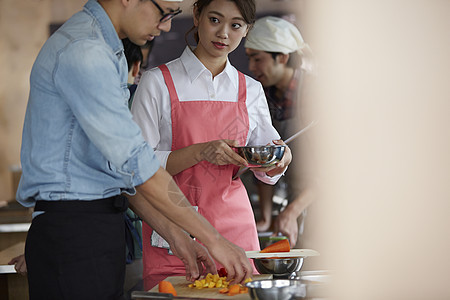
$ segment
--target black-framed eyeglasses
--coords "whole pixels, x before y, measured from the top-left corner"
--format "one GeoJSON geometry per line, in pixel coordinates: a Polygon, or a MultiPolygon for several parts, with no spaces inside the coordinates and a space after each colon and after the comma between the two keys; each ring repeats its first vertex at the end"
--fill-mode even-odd
{"type": "Polygon", "coordinates": [[[166,13],[164,11],[160,6],[158,3],[153,0],[150,1],[159,9],[159,10],[162,16],[160,20],[160,23],[166,22],[170,20],[174,17],[182,12],[181,8],[180,10],[179,8],[178,10],[166,13]]]}

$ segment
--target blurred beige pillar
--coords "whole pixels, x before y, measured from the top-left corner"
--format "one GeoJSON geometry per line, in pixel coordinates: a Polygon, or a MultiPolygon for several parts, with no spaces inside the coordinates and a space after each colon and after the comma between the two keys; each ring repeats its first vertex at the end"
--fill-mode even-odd
{"type": "Polygon", "coordinates": [[[450,217],[450,38],[450,1],[382,1],[341,0],[337,1],[304,0],[301,13],[304,32],[317,58],[319,69],[314,92],[311,96],[320,119],[315,142],[322,182],[320,198],[315,205],[320,209],[320,217],[315,219],[315,243],[322,253],[322,264],[335,271],[336,279],[335,299],[450,299],[450,217]]]}

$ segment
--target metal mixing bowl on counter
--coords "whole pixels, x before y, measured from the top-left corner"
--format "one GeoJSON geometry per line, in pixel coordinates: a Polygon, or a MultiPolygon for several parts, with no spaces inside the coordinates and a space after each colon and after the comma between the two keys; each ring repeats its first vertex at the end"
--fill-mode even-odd
{"type": "Polygon", "coordinates": [[[282,159],[285,151],[286,147],[285,145],[267,145],[265,146],[250,146],[234,147],[239,155],[245,159],[251,166],[259,166],[264,167],[273,165],[282,159]]]}
{"type": "Polygon", "coordinates": [[[301,267],[302,267],[304,258],[302,257],[287,257],[285,258],[253,258],[254,264],[259,273],[264,274],[272,274],[276,278],[296,278],[296,272],[300,271],[301,267]]]}
{"type": "Polygon", "coordinates": [[[250,282],[246,283],[245,286],[248,287],[251,299],[256,300],[287,300],[300,299],[306,296],[306,289],[304,284],[300,280],[286,279],[275,279],[273,280],[257,280],[250,282]]]}

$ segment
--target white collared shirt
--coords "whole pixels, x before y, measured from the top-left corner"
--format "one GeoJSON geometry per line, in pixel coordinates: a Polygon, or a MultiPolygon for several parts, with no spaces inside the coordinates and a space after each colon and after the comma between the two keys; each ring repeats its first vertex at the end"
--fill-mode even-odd
{"type": "MultiPolygon", "coordinates": [[[[138,123],[142,130],[143,136],[154,150],[156,155],[161,162],[161,166],[165,168],[171,150],[172,140],[171,103],[168,89],[159,68],[153,68],[143,74],[135,94],[131,110],[133,115],[133,119],[138,123]]],[[[187,46],[180,57],[166,64],[171,74],[180,102],[197,100],[210,101],[221,101],[238,102],[238,71],[227,61],[224,71],[213,78],[211,73],[187,46]]],[[[272,125],[266,98],[261,83],[246,75],[247,96],[246,103],[249,117],[249,130],[245,145],[265,145],[280,137],[276,130],[272,125]]],[[[271,184],[276,183],[280,176],[270,177],[261,172],[254,172],[261,181],[271,184]]]]}

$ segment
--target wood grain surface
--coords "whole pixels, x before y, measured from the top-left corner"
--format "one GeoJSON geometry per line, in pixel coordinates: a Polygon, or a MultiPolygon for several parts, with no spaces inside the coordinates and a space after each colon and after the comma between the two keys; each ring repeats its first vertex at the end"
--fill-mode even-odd
{"type": "MultiPolygon", "coordinates": [[[[171,282],[177,292],[177,296],[187,297],[208,298],[220,299],[239,300],[251,300],[249,294],[241,294],[233,296],[230,296],[226,294],[220,294],[219,291],[222,288],[205,288],[201,289],[191,288],[187,286],[191,283],[186,280],[184,276],[172,276],[167,278],[164,280],[171,282]]],[[[261,274],[257,275],[253,275],[253,280],[269,279],[273,278],[271,274],[261,274]]],[[[158,285],[157,285],[151,289],[150,292],[158,292],[158,285]]]]}

